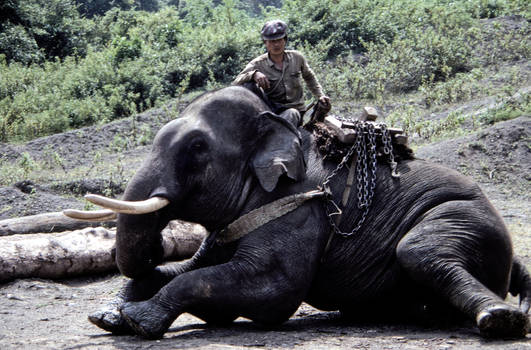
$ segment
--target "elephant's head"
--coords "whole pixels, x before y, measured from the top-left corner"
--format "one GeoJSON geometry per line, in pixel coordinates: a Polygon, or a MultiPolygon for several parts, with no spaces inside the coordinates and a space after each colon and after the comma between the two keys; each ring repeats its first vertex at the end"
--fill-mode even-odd
{"type": "Polygon", "coordinates": [[[251,92],[241,87],[230,87],[207,93],[194,100],[183,112],[182,117],[168,123],[156,135],[150,155],[128,185],[122,200],[104,204],[108,208],[122,213],[118,215],[116,254],[117,265],[123,274],[130,277],[139,277],[162,262],[161,231],[170,220],[177,219],[199,223],[211,230],[221,229],[237,217],[252,192],[273,192],[280,177],[285,174],[293,180],[301,180],[305,175],[304,159],[301,149],[299,132],[293,125],[267,110],[265,104],[251,92]],[[125,214],[136,211],[132,207],[127,211],[131,201],[146,201],[159,202],[150,209],[139,211],[143,214],[125,214]]]}

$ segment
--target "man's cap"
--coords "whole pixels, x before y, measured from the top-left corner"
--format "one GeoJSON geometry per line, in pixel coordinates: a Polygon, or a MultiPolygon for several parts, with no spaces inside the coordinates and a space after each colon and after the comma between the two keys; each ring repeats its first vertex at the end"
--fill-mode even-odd
{"type": "Polygon", "coordinates": [[[265,23],[261,31],[261,35],[263,40],[274,40],[286,37],[287,35],[288,28],[286,23],[280,20],[273,20],[265,23]]]}

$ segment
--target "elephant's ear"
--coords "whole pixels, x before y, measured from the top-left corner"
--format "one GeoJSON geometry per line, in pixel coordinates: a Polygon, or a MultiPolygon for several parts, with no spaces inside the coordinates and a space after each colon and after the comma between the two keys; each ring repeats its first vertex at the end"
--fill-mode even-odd
{"type": "Polygon", "coordinates": [[[263,136],[259,147],[252,160],[252,166],[257,177],[262,187],[269,192],[273,191],[277,184],[279,177],[285,174],[290,178],[296,181],[302,180],[305,175],[306,168],[303,153],[301,147],[301,140],[299,131],[290,123],[272,112],[262,112],[260,117],[265,124],[266,132],[263,136]]]}

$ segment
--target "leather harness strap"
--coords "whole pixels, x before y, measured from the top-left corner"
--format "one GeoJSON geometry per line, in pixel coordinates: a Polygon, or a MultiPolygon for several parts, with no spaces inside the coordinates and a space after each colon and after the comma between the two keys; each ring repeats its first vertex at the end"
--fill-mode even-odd
{"type": "MultiPolygon", "coordinates": [[[[352,162],[349,170],[345,187],[342,198],[342,204],[343,209],[347,205],[351,190],[354,183],[354,179],[356,164],[357,157],[353,156],[352,162]]],[[[335,231],[333,228],[330,231],[328,239],[324,249],[322,257],[322,261],[324,261],[331,244],[335,231]]],[[[338,207],[338,212],[334,219],[335,221],[336,227],[338,227],[341,221],[342,214],[342,210],[338,207]]]]}
{"type": "Polygon", "coordinates": [[[347,205],[351,190],[354,183],[354,178],[355,174],[357,157],[353,156],[350,168],[348,174],[345,189],[343,193],[342,202],[342,204],[341,202],[343,208],[347,205]]]}
{"type": "Polygon", "coordinates": [[[230,224],[225,229],[218,233],[216,240],[218,244],[226,244],[237,240],[252,232],[258,228],[296,209],[306,201],[311,199],[324,197],[326,192],[318,190],[314,190],[308,192],[296,194],[284,197],[253,210],[237,219],[230,224]]]}

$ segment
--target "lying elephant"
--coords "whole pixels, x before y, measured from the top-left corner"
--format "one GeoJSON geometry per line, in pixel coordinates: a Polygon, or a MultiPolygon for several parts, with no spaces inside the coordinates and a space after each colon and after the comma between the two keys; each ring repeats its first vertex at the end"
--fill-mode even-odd
{"type": "MultiPolygon", "coordinates": [[[[531,279],[526,269],[513,255],[511,239],[499,215],[475,183],[454,171],[419,159],[405,159],[398,162],[399,177],[392,177],[388,164],[380,160],[376,165],[371,210],[358,209],[358,190],[351,191],[335,231],[331,231],[329,203],[316,192],[327,178],[334,202],[340,204],[349,170],[320,154],[313,134],[303,128],[297,128],[270,112],[260,99],[243,87],[229,87],[199,96],[182,112],[182,117],[167,124],[156,135],[151,154],[128,185],[122,201],[101,198],[93,200],[118,213],[116,261],[121,273],[131,278],[111,306],[88,316],[100,328],[116,333],[136,333],[148,338],[160,338],[180,314],[188,312],[210,323],[226,324],[241,316],[266,325],[277,324],[287,320],[303,301],[321,310],[338,310],[346,316],[360,320],[390,320],[415,316],[444,317],[452,310],[475,321],[482,335],[490,337],[524,337],[529,329],[528,311],[531,298],[531,279]],[[211,232],[193,258],[186,262],[162,265],[161,231],[173,218],[198,223],[211,232]],[[296,206],[279,214],[271,214],[266,204],[296,197],[300,200],[296,206]],[[503,301],[509,291],[520,296],[520,309],[503,301]],[[259,213],[247,222],[237,219],[247,213],[259,213]],[[334,169],[338,176],[329,178],[334,169]]],[[[98,215],[107,217],[113,213],[103,209],[98,215]]]]}

